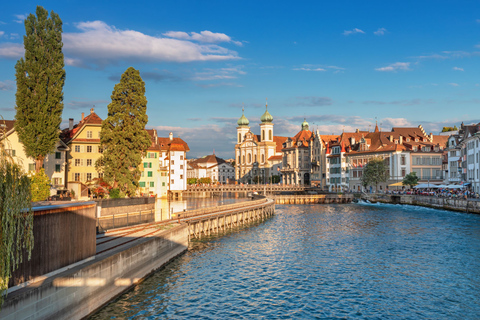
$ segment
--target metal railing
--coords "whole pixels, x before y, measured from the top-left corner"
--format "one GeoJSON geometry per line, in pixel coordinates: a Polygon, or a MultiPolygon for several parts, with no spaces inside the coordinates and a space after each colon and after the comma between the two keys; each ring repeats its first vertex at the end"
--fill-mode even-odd
{"type": "Polygon", "coordinates": [[[255,206],[259,206],[268,202],[272,200],[266,199],[260,199],[262,200],[257,200],[241,202],[233,204],[218,206],[200,209],[178,212],[174,213],[178,219],[185,219],[192,218],[198,216],[226,211],[231,210],[249,207],[255,206]]]}
{"type": "Polygon", "coordinates": [[[110,215],[97,218],[97,226],[98,232],[101,232],[112,229],[126,227],[146,223],[153,222],[155,219],[155,210],[151,209],[151,210],[137,212],[117,214],[110,215]]]}

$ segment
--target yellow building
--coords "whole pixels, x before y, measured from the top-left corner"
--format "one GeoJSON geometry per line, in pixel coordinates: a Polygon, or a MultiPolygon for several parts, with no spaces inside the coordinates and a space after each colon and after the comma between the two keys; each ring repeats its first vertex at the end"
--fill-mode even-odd
{"type": "Polygon", "coordinates": [[[101,178],[102,174],[95,169],[95,162],[101,156],[102,150],[100,147],[100,135],[102,120],[94,111],[92,107],[89,115],[85,117],[83,112],[81,121],[77,125],[73,126],[73,119],[69,119],[69,128],[62,131],[62,140],[68,147],[65,178],[68,189],[74,188],[75,192],[80,199],[88,196],[88,191],[85,185],[96,178],[101,178]]]}

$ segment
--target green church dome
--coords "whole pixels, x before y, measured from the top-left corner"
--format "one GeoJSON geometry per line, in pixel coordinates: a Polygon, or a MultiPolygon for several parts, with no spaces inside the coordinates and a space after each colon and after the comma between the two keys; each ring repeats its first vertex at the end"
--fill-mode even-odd
{"type": "Polygon", "coordinates": [[[247,126],[249,125],[249,121],[244,115],[244,111],[242,108],[242,115],[237,122],[238,126],[247,126]]]}
{"type": "Polygon", "coordinates": [[[304,121],[302,124],[302,130],[307,130],[308,132],[309,128],[309,125],[307,121],[306,120],[305,118],[304,121]]]}
{"type": "Polygon", "coordinates": [[[266,110],[264,114],[262,115],[260,119],[262,123],[268,122],[269,123],[273,121],[273,117],[268,111],[268,104],[266,104],[266,110]]]}

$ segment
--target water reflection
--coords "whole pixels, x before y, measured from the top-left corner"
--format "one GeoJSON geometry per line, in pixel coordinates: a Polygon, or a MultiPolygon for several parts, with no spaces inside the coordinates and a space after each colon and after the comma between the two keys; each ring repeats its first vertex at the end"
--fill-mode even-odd
{"type": "Polygon", "coordinates": [[[298,205],[294,206],[278,206],[274,217],[259,225],[193,243],[191,250],[96,314],[92,319],[142,319],[146,318],[157,319],[255,319],[259,318],[274,319],[478,319],[480,314],[480,216],[404,206],[383,205],[373,206],[347,205],[298,205]]]}

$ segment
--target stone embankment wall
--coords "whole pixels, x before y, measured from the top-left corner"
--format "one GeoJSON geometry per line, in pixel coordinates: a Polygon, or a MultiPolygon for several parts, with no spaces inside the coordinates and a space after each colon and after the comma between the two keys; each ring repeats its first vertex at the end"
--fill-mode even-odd
{"type": "Polygon", "coordinates": [[[120,248],[96,256],[93,260],[86,262],[71,269],[50,277],[8,294],[0,314],[0,320],[24,319],[82,319],[121,293],[137,283],[148,274],[188,249],[188,232],[187,225],[183,224],[148,238],[144,238],[127,249],[120,248]]]}
{"type": "Polygon", "coordinates": [[[347,203],[351,202],[354,198],[353,194],[321,194],[317,195],[277,195],[273,196],[276,204],[318,204],[341,203],[347,203]]]}
{"type": "Polygon", "coordinates": [[[480,201],[471,200],[467,200],[459,198],[446,198],[430,196],[406,195],[370,194],[363,194],[358,196],[362,199],[374,202],[378,202],[400,204],[406,204],[422,206],[470,213],[476,213],[480,214],[480,201]]]}
{"type": "Polygon", "coordinates": [[[155,198],[151,197],[142,197],[138,198],[111,199],[95,200],[97,206],[97,216],[107,216],[115,214],[123,214],[136,212],[145,211],[155,210],[155,198]]]}

